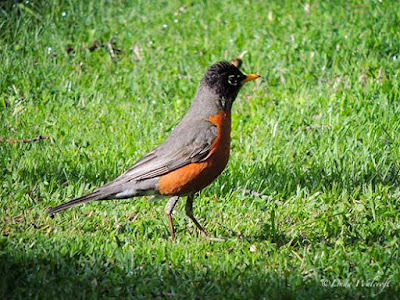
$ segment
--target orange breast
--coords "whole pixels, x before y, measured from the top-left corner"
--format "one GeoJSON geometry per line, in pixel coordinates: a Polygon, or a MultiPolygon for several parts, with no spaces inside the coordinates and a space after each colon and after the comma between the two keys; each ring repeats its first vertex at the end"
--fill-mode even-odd
{"type": "Polygon", "coordinates": [[[209,121],[216,125],[217,129],[217,137],[214,141],[211,147],[210,155],[205,161],[197,163],[192,163],[171,172],[163,176],[161,176],[158,185],[159,193],[163,195],[185,195],[196,192],[210,184],[219,176],[226,166],[229,159],[230,149],[231,113],[223,111],[209,117],[209,121]]]}

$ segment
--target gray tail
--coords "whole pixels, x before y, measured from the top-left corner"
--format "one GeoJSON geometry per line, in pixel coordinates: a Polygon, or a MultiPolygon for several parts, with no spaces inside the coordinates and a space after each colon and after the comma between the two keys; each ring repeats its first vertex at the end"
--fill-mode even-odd
{"type": "Polygon", "coordinates": [[[55,207],[48,210],[47,211],[48,214],[53,215],[59,212],[74,206],[77,205],[85,203],[90,201],[101,200],[105,199],[107,196],[107,194],[102,193],[99,191],[95,191],[89,194],[75,199],[68,202],[55,207]]]}

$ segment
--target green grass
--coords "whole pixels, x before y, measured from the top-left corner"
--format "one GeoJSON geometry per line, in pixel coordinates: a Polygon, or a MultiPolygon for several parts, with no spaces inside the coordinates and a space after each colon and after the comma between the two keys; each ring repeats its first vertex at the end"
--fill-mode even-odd
{"type": "Polygon", "coordinates": [[[382,298],[399,299],[400,265],[399,252],[400,214],[400,100],[399,93],[400,59],[400,4],[396,1],[262,1],[234,1],[217,4],[205,1],[168,1],[149,4],[144,1],[33,1],[12,5],[12,1],[0,2],[0,135],[0,218],[0,298],[34,299],[55,298],[148,298],[157,297],[234,299],[253,298],[382,298]],[[198,83],[207,67],[217,61],[232,58],[247,49],[243,70],[263,75],[261,82],[243,87],[233,109],[232,154],[227,170],[216,181],[197,196],[193,210],[212,238],[204,241],[184,213],[183,201],[179,202],[174,214],[177,232],[177,242],[170,243],[167,221],[163,213],[166,201],[152,202],[149,198],[91,203],[71,209],[51,219],[44,213],[47,208],[81,195],[117,176],[145,153],[163,141],[188,108],[198,83]],[[47,135],[52,139],[31,143],[6,143],[7,139],[24,139],[47,135]],[[107,43],[114,43],[112,52],[107,43]]]}

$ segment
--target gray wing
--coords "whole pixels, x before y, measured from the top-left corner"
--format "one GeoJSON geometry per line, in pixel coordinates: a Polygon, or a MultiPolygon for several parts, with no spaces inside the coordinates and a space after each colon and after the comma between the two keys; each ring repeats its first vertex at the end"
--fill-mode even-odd
{"type": "Polygon", "coordinates": [[[139,160],[124,173],[114,180],[101,188],[111,187],[116,185],[137,181],[141,181],[161,176],[181,167],[191,163],[204,161],[209,156],[212,144],[217,136],[217,130],[216,126],[207,120],[201,120],[197,122],[191,122],[191,125],[179,124],[166,140],[165,142],[144,156],[139,160]]]}
{"type": "Polygon", "coordinates": [[[144,191],[154,189],[154,183],[158,177],[170,172],[185,165],[195,162],[200,162],[206,159],[209,155],[211,150],[212,144],[217,136],[217,127],[210,122],[206,120],[196,122],[190,121],[191,125],[186,126],[182,121],[171,134],[165,142],[143,157],[123,174],[114,180],[89,194],[52,208],[47,211],[52,215],[73,206],[91,201],[118,198],[129,198],[138,194],[138,190],[144,191]]]}

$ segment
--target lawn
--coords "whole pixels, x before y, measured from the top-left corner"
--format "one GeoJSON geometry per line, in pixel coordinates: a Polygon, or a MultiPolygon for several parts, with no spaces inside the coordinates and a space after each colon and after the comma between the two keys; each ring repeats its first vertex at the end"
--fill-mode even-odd
{"type": "Polygon", "coordinates": [[[396,1],[215,1],[53,1],[21,1],[17,4],[10,0],[0,2],[0,239],[0,298],[32,299],[161,298],[267,299],[368,298],[399,299],[400,289],[400,117],[400,4],[396,1]],[[164,140],[187,110],[201,78],[208,66],[220,60],[229,60],[246,50],[242,71],[261,74],[262,79],[243,88],[233,107],[232,154],[227,169],[213,184],[198,194],[194,204],[194,212],[211,237],[204,240],[184,212],[184,201],[179,202],[174,214],[178,239],[171,243],[164,208],[167,199],[151,202],[151,197],[90,203],[62,212],[52,219],[44,212],[48,208],[84,194],[116,177],[143,155],[164,140]],[[37,141],[27,140],[38,136],[45,138],[37,141]]]}

